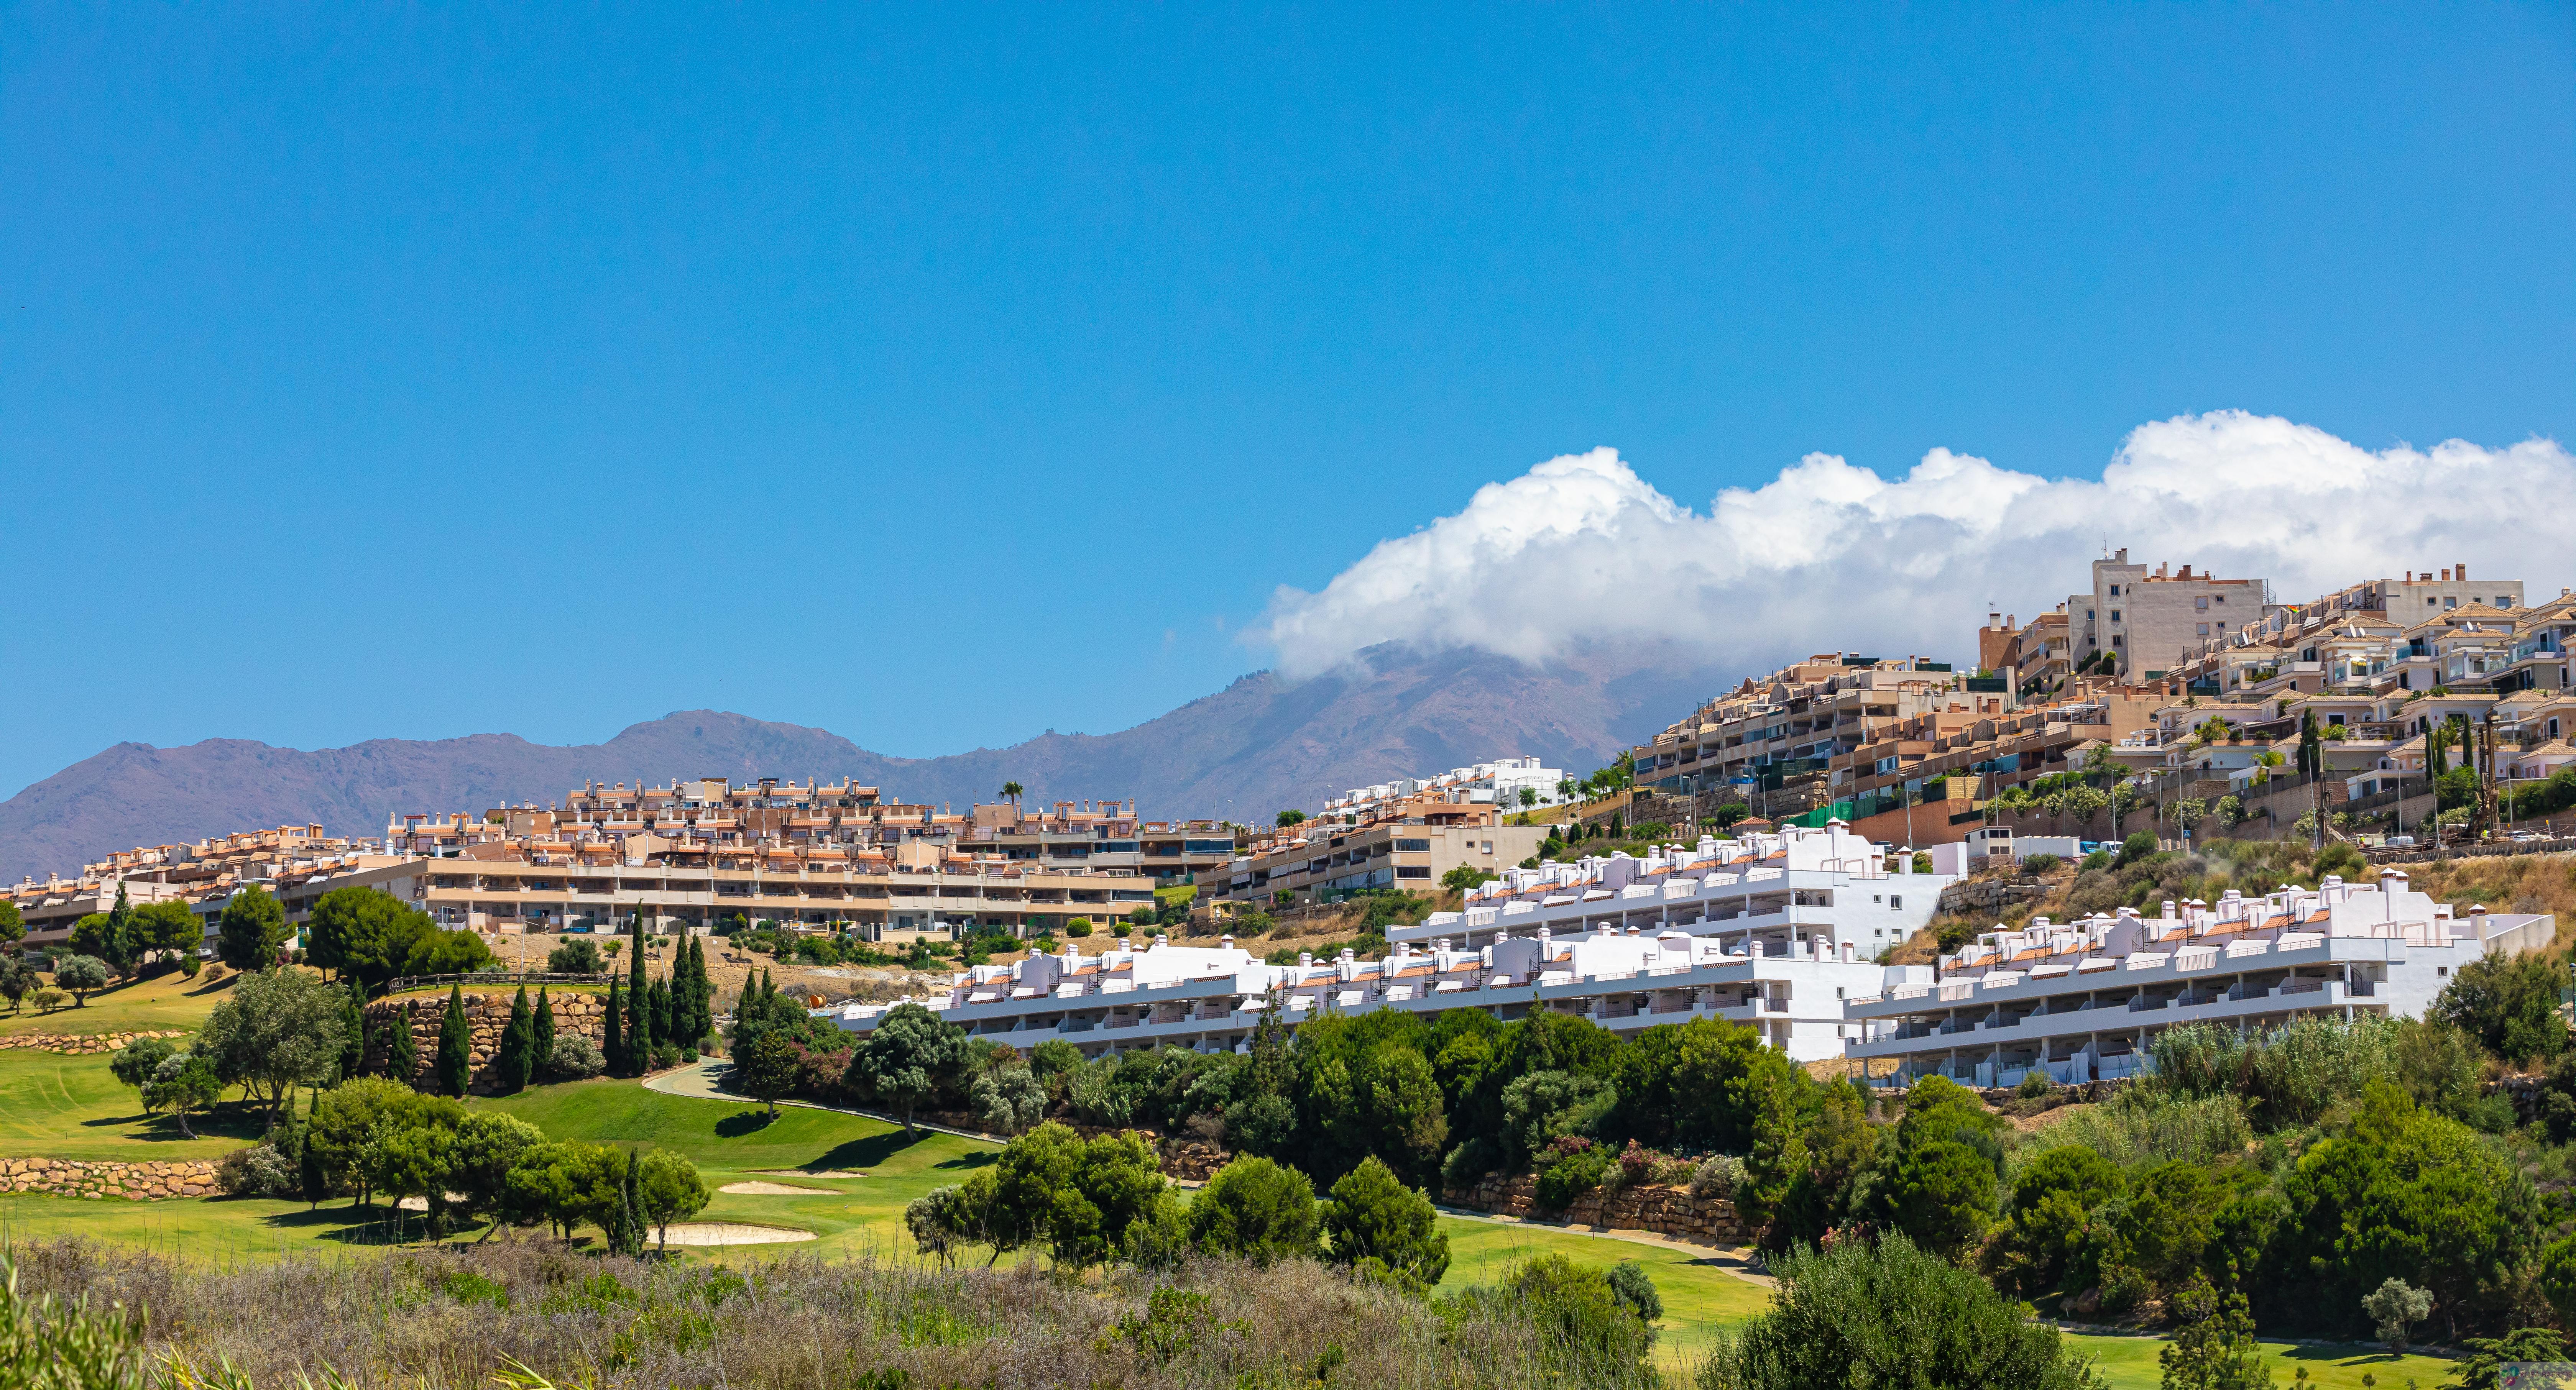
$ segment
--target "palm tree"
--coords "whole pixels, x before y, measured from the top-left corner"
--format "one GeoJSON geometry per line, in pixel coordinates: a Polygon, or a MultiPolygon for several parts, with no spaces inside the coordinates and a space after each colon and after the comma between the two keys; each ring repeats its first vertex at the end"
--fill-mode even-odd
{"type": "Polygon", "coordinates": [[[1000,797],[1011,802],[1017,808],[1025,790],[1023,785],[1014,780],[1004,782],[1000,790],[1000,797]]]}
{"type": "Polygon", "coordinates": [[[2269,769],[2281,767],[2285,761],[2283,755],[2277,751],[2267,749],[2254,755],[2253,763],[2266,770],[2255,779],[2257,785],[2266,784],[2270,779],[2269,769]]]}

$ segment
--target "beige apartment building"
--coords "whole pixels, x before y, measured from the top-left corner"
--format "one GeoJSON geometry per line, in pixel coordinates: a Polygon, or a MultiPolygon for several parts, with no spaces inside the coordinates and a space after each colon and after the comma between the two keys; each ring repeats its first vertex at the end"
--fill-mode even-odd
{"type": "Polygon", "coordinates": [[[2215,641],[2222,643],[2265,620],[2270,606],[2268,582],[2257,579],[2220,579],[2206,573],[2195,575],[2188,563],[2171,573],[2164,563],[2153,568],[2129,562],[2126,548],[2092,564],[2092,593],[2071,595],[2065,605],[2071,654],[2078,665],[2106,650],[2112,654],[2111,674],[2128,683],[2155,682],[2215,641]]]}
{"type": "Polygon", "coordinates": [[[1826,654],[1791,665],[1702,704],[1692,715],[1633,750],[1636,785],[1672,792],[1720,792],[1731,786],[1777,785],[1780,777],[1824,772],[1833,761],[1893,725],[1935,712],[1994,717],[2012,711],[2017,698],[2003,681],[1961,676],[1948,665],[1914,657],[1891,659],[1826,654]]]}
{"type": "Polygon", "coordinates": [[[1202,899],[1256,905],[1333,901],[1364,890],[1389,889],[1431,892],[1451,869],[1465,865],[1496,874],[1536,854],[1548,831],[1545,826],[1503,824],[1504,815],[1497,807],[1425,794],[1383,807],[1377,818],[1356,825],[1312,820],[1269,834],[1227,864],[1200,872],[1195,879],[1202,899]]]}
{"type": "Polygon", "coordinates": [[[971,810],[965,846],[980,855],[999,854],[1006,862],[1041,867],[1125,870],[1152,879],[1159,887],[1192,882],[1199,871],[1229,862],[1235,853],[1234,829],[1218,821],[1145,821],[1138,816],[1134,802],[1106,801],[1060,801],[1031,810],[1014,803],[978,804],[971,810]]]}

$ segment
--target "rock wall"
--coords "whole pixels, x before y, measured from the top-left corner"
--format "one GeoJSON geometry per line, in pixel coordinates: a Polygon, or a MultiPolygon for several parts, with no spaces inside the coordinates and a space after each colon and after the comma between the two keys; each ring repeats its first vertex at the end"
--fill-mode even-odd
{"type": "Polygon", "coordinates": [[[153,1030],[137,1032],[120,1032],[84,1035],[48,1035],[40,1034],[0,1037],[0,1050],[17,1049],[32,1049],[71,1055],[102,1054],[115,1052],[137,1039],[160,1037],[176,1038],[186,1035],[180,1030],[153,1030]]]}
{"type": "Polygon", "coordinates": [[[1527,1175],[1506,1179],[1490,1175],[1471,1188],[1448,1190],[1443,1199],[1451,1205],[1521,1218],[1626,1230],[1643,1230],[1687,1241],[1710,1244],[1742,1244],[1751,1237],[1731,1202],[1722,1198],[1696,1198],[1684,1187],[1640,1185],[1605,1194],[1600,1188],[1583,1195],[1562,1213],[1542,1213],[1535,1196],[1535,1177],[1527,1175]]]}
{"type": "Polygon", "coordinates": [[[38,1157],[0,1160],[0,1181],[8,1192],[43,1192],[90,1198],[121,1198],[132,1201],[211,1196],[217,1192],[212,1162],[168,1162],[126,1163],[55,1160],[38,1157]]]}
{"type": "MultiPolygon", "coordinates": [[[[399,1013],[406,1018],[413,1038],[417,1064],[411,1083],[426,1090],[433,1084],[439,1040],[448,995],[442,992],[373,1001],[365,1010],[369,1042],[365,1065],[372,1074],[384,1068],[387,1050],[379,1035],[387,1020],[399,1013]]],[[[502,1033],[508,1023],[518,987],[503,990],[465,993],[462,997],[470,1033],[470,1090],[480,1093],[492,1093],[492,1064],[502,1033]]],[[[565,991],[551,994],[557,1037],[578,1032],[604,1046],[606,1027],[606,995],[565,991]]],[[[535,1003],[535,991],[530,991],[531,1008],[535,1003]]]]}

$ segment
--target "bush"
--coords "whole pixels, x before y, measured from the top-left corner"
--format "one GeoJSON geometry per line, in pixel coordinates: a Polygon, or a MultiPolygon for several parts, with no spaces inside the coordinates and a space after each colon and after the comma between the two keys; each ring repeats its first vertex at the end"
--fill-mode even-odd
{"type": "Polygon", "coordinates": [[[1065,932],[1069,938],[1087,938],[1094,933],[1094,925],[1086,918],[1077,917],[1070,920],[1066,925],[1065,932]]]}
{"type": "Polygon", "coordinates": [[[2044,875],[2054,871],[2064,863],[2058,855],[2047,853],[2041,853],[2023,857],[2020,861],[2020,868],[2024,873],[2032,875],[2044,875]]]}
{"type": "Polygon", "coordinates": [[[568,939],[553,947],[547,957],[546,969],[549,973],[564,974],[600,974],[605,968],[597,943],[585,935],[568,939]]]}
{"type": "Polygon", "coordinates": [[[1609,1151],[1579,1136],[1562,1136],[1537,1157],[1536,1199],[1542,1207],[1561,1212],[1586,1193],[1599,1186],[1614,1166],[1609,1151]]]}
{"type": "Polygon", "coordinates": [[[1745,1172],[1743,1159],[1728,1155],[1716,1155],[1702,1162],[1689,1180],[1690,1195],[1702,1200],[1731,1199],[1745,1172]]]}
{"type": "Polygon", "coordinates": [[[1400,1279],[1426,1287],[1437,1284],[1449,1268],[1448,1240],[1437,1228],[1437,1211],[1426,1196],[1405,1186],[1373,1155],[1335,1183],[1319,1217],[1328,1241],[1328,1259],[1337,1264],[1355,1266],[1370,1260],[1400,1279]]]}
{"type": "Polygon", "coordinates": [[[215,1185],[228,1196],[278,1198],[298,1195],[298,1172],[279,1150],[265,1142],[229,1151],[217,1164],[214,1175],[215,1185]]]}
{"type": "Polygon", "coordinates": [[[557,1080],[578,1080],[600,1075],[605,1069],[605,1059],[597,1045],[587,1035],[577,1032],[564,1032],[557,1035],[550,1053],[545,1060],[545,1074],[557,1080]]]}
{"type": "Polygon", "coordinates": [[[1315,1253],[1319,1226],[1312,1182],[1301,1172],[1260,1157],[1239,1158],[1218,1171],[1188,1208],[1187,1223],[1190,1241],[1204,1251],[1248,1259],[1258,1264],[1315,1253]]]}
{"type": "Polygon", "coordinates": [[[2086,1390],[2101,1383],[2053,1325],[2031,1322],[1981,1277],[1920,1250],[1899,1234],[1872,1241],[1845,1239],[1821,1251],[1801,1250],[1778,1261],[1772,1307],[1733,1334],[1722,1334],[1695,1377],[1699,1390],[1791,1390],[1850,1383],[1854,1367],[1869,1367],[1875,1384],[1944,1386],[1959,1390],[2086,1390]]]}

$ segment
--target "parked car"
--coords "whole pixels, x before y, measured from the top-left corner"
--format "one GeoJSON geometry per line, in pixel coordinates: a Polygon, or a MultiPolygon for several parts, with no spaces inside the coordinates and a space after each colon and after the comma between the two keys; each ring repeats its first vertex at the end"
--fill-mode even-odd
{"type": "Polygon", "coordinates": [[[2410,848],[2415,846],[2417,842],[2414,836],[2401,834],[2388,837],[2383,843],[2386,848],[2410,848]]]}

